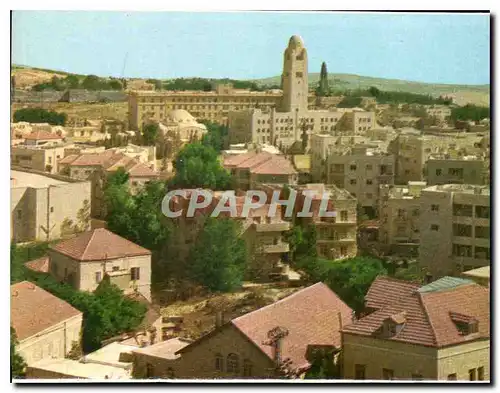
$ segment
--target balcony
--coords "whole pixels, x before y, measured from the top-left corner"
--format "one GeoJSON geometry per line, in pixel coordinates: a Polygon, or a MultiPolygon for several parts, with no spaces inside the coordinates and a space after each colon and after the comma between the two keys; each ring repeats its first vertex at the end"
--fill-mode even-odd
{"type": "Polygon", "coordinates": [[[262,245],[262,252],[265,253],[284,253],[289,251],[289,244],[284,242],[279,243],[271,245],[262,245]]]}
{"type": "Polygon", "coordinates": [[[258,232],[279,232],[286,231],[290,229],[290,223],[286,222],[278,222],[276,223],[270,223],[254,224],[255,226],[255,230],[258,232]]]}

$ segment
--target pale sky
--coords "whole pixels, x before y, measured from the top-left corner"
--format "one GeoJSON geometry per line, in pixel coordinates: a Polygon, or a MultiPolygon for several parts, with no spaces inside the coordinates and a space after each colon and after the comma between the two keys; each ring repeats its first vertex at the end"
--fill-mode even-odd
{"type": "Polygon", "coordinates": [[[326,61],[329,73],[343,73],[435,83],[472,84],[490,84],[490,18],[488,14],[317,13],[251,12],[211,13],[151,12],[41,11],[14,11],[12,21],[12,63],[100,76],[168,78],[183,77],[204,77],[242,79],[270,77],[281,74],[283,52],[291,35],[301,35],[304,41],[309,55],[309,72],[320,72],[321,61],[326,61]]]}

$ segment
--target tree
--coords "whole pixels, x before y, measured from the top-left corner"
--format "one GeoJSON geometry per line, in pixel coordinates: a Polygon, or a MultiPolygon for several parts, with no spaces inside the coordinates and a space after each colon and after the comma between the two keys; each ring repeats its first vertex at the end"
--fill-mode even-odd
{"type": "Polygon", "coordinates": [[[26,363],[23,357],[17,352],[16,347],[18,343],[17,336],[14,328],[11,325],[10,332],[10,349],[11,371],[11,379],[18,378],[24,378],[25,374],[26,363]]]}
{"type": "Polygon", "coordinates": [[[373,86],[368,89],[369,94],[373,97],[378,97],[380,94],[380,90],[376,87],[373,86]]]}
{"type": "Polygon", "coordinates": [[[326,63],[324,61],[321,66],[320,79],[318,88],[317,93],[318,96],[328,96],[330,92],[329,89],[328,76],[326,63]]]}
{"type": "Polygon", "coordinates": [[[152,146],[156,145],[157,137],[158,139],[159,129],[159,125],[155,123],[150,123],[143,126],[142,136],[143,138],[143,144],[147,146],[152,146]]]}
{"type": "Polygon", "coordinates": [[[89,75],[84,78],[82,82],[82,86],[84,89],[91,90],[101,90],[102,88],[102,83],[99,77],[95,75],[89,75]]]}
{"type": "Polygon", "coordinates": [[[169,187],[182,188],[207,188],[217,190],[231,189],[232,184],[232,178],[229,172],[222,167],[216,152],[212,147],[203,145],[199,142],[185,145],[178,154],[173,164],[175,175],[169,182],[169,187]]]}
{"type": "Polygon", "coordinates": [[[240,286],[244,276],[246,260],[246,248],[244,240],[240,238],[240,226],[238,222],[229,218],[213,218],[211,217],[207,219],[203,228],[198,236],[190,255],[189,276],[192,280],[206,287],[212,291],[220,291],[225,292],[234,290],[240,286]]]}
{"type": "Polygon", "coordinates": [[[224,148],[228,134],[228,127],[223,125],[219,125],[219,124],[208,121],[201,121],[207,128],[207,133],[203,136],[202,140],[202,144],[212,147],[216,152],[220,152],[224,148]]]}
{"type": "Polygon", "coordinates": [[[42,108],[23,108],[15,111],[13,116],[14,122],[21,122],[21,121],[33,123],[48,123],[52,125],[65,125],[67,120],[67,114],[63,112],[59,113],[54,111],[49,111],[42,108]]]}
{"type": "Polygon", "coordinates": [[[79,88],[80,84],[80,82],[79,78],[75,75],[67,75],[64,81],[67,87],[68,88],[72,89],[76,89],[79,88]]]}

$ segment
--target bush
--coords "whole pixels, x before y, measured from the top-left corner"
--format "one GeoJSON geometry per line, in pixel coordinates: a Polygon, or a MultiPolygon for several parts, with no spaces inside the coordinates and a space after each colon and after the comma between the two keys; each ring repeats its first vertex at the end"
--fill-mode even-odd
{"type": "Polygon", "coordinates": [[[48,123],[52,125],[65,125],[67,120],[67,114],[63,112],[59,113],[54,111],[49,111],[42,108],[22,108],[14,112],[13,118],[14,122],[18,122],[43,123],[48,123]]]}

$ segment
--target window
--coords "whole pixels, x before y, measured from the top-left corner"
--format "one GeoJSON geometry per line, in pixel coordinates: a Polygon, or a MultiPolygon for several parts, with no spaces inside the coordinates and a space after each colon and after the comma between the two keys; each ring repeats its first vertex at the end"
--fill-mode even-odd
{"type": "Polygon", "coordinates": [[[372,170],[373,168],[372,164],[367,164],[366,166],[366,170],[372,170]]]}
{"type": "Polygon", "coordinates": [[[431,224],[430,229],[433,231],[438,231],[439,229],[439,225],[435,224],[431,224]]]}
{"type": "Polygon", "coordinates": [[[169,367],[166,372],[166,378],[170,379],[175,378],[175,373],[173,369],[174,368],[169,367]]]}
{"type": "Polygon", "coordinates": [[[369,179],[367,180],[366,181],[366,185],[372,185],[373,184],[373,180],[369,179]]]}
{"type": "Polygon", "coordinates": [[[358,380],[363,380],[365,379],[366,369],[366,365],[362,364],[355,364],[355,374],[354,378],[358,380]]]}
{"type": "Polygon", "coordinates": [[[447,380],[451,380],[456,381],[457,379],[457,374],[455,373],[451,374],[449,374],[447,378],[447,380]]]}
{"type": "Polygon", "coordinates": [[[472,235],[472,227],[471,225],[459,224],[453,224],[453,234],[454,236],[465,237],[471,237],[472,235]]]}
{"type": "Polygon", "coordinates": [[[215,357],[215,369],[222,372],[223,370],[223,356],[219,353],[217,353],[215,357]]]}
{"type": "Polygon", "coordinates": [[[489,239],[490,237],[490,228],[488,227],[480,226],[476,226],[475,229],[475,237],[478,238],[485,238],[489,239]]]}
{"type": "Polygon", "coordinates": [[[484,247],[478,247],[476,245],[475,249],[475,252],[474,257],[477,259],[490,259],[490,248],[484,247]]]}
{"type": "Polygon", "coordinates": [[[236,374],[239,373],[239,359],[237,354],[232,353],[227,356],[227,358],[226,369],[228,373],[232,373],[236,374]]]}
{"type": "Polygon", "coordinates": [[[95,281],[96,283],[100,283],[102,279],[102,272],[98,271],[100,272],[96,272],[95,275],[95,281]]]}
{"type": "Polygon", "coordinates": [[[477,380],[476,377],[476,369],[470,369],[469,372],[469,379],[470,381],[474,381],[477,380]]]}
{"type": "Polygon", "coordinates": [[[356,165],[350,165],[350,170],[352,171],[356,171],[357,167],[356,165]]]}
{"type": "Polygon", "coordinates": [[[389,369],[383,368],[382,372],[384,381],[385,380],[392,380],[394,376],[394,371],[391,369],[389,369]]]}
{"type": "Polygon", "coordinates": [[[463,245],[459,244],[453,244],[452,247],[452,252],[454,256],[468,257],[472,257],[472,246],[463,245]]]}
{"type": "Polygon", "coordinates": [[[412,215],[416,217],[418,217],[420,213],[418,207],[416,210],[415,208],[412,212],[412,215]]]}
{"type": "Polygon", "coordinates": [[[439,211],[439,205],[432,204],[431,207],[431,211],[439,211]]]}
{"type": "Polygon", "coordinates": [[[435,173],[436,171],[436,176],[441,176],[442,173],[442,169],[436,169],[435,173]]]}
{"type": "Polygon", "coordinates": [[[243,376],[247,377],[251,377],[252,375],[252,364],[250,360],[246,359],[245,359],[243,363],[243,376]]]}
{"type": "Polygon", "coordinates": [[[54,207],[50,207],[50,212],[53,213],[54,211],[54,207]]]}
{"type": "Polygon", "coordinates": [[[484,379],[484,367],[482,366],[478,368],[477,369],[477,380],[483,381],[484,379]]]}
{"type": "Polygon", "coordinates": [[[351,179],[350,182],[351,185],[356,185],[357,182],[356,179],[351,179]]]}
{"type": "Polygon", "coordinates": [[[140,278],[140,268],[138,267],[132,267],[131,270],[131,280],[139,280],[140,278]]]}
{"type": "Polygon", "coordinates": [[[344,210],[345,211],[341,211],[340,216],[341,214],[341,221],[348,221],[348,212],[344,210]]]}
{"type": "Polygon", "coordinates": [[[472,217],[473,212],[472,205],[454,204],[453,205],[453,215],[455,216],[459,216],[472,217]]]}
{"type": "Polygon", "coordinates": [[[476,206],[475,209],[475,217],[478,218],[490,218],[490,207],[488,206],[476,206]]]}
{"type": "Polygon", "coordinates": [[[119,266],[113,266],[112,269],[112,271],[118,271],[119,270],[119,266]]]}

